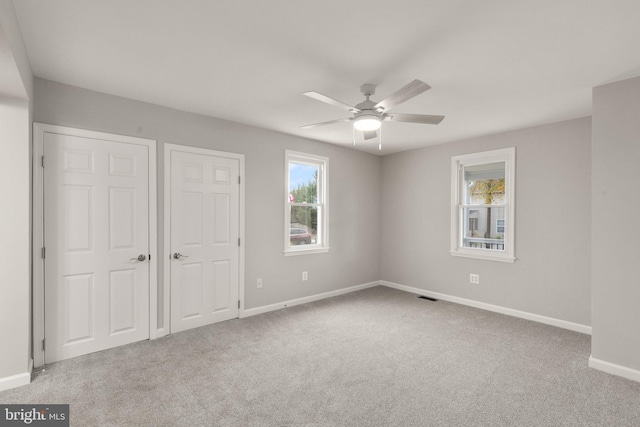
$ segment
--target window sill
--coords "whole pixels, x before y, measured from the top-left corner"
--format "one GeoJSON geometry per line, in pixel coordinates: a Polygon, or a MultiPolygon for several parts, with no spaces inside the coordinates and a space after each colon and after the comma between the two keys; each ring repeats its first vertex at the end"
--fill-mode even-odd
{"type": "Polygon", "coordinates": [[[325,247],[323,248],[319,248],[299,249],[287,250],[283,251],[284,255],[287,256],[308,255],[312,254],[325,253],[329,252],[330,248],[329,247],[325,247]]]}
{"type": "Polygon", "coordinates": [[[452,256],[467,258],[477,259],[482,260],[502,262],[509,263],[514,263],[517,259],[513,256],[505,254],[495,254],[478,252],[460,251],[450,251],[452,256]]]}

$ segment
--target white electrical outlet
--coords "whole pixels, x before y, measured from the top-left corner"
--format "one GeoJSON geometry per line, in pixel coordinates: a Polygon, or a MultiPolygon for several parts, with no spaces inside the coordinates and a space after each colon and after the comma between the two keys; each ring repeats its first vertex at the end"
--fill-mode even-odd
{"type": "Polygon", "coordinates": [[[303,281],[307,281],[308,279],[308,273],[309,272],[306,271],[302,272],[302,279],[303,281]]]}
{"type": "Polygon", "coordinates": [[[479,284],[480,282],[479,274],[470,274],[470,280],[469,278],[470,283],[475,284],[479,284]]]}
{"type": "Polygon", "coordinates": [[[257,281],[257,288],[262,288],[263,286],[263,280],[262,278],[258,278],[257,281]]]}

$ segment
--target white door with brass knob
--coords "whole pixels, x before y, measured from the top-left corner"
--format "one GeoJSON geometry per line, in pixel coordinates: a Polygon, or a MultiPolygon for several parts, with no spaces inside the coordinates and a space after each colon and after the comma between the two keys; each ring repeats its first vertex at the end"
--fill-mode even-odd
{"type": "Polygon", "coordinates": [[[240,160],[235,156],[226,157],[223,153],[177,146],[166,146],[165,156],[170,165],[170,193],[164,197],[170,197],[170,246],[169,251],[171,299],[170,304],[171,322],[170,329],[172,333],[238,317],[239,311],[239,265],[240,255],[239,228],[240,160]]]}
{"type": "Polygon", "coordinates": [[[45,260],[45,361],[48,363],[149,338],[149,285],[150,279],[149,254],[149,175],[150,145],[111,141],[106,134],[104,140],[94,137],[84,137],[45,132],[43,141],[44,155],[44,238],[46,249],[45,260]]]}

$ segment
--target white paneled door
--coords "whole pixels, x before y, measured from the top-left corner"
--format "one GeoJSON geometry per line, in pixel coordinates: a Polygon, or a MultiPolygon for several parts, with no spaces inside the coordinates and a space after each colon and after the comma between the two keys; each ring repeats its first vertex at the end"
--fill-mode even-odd
{"type": "Polygon", "coordinates": [[[175,150],[169,150],[171,171],[170,184],[170,205],[170,233],[171,333],[238,317],[239,311],[239,173],[239,159],[175,150]]]}
{"type": "Polygon", "coordinates": [[[52,362],[149,338],[149,255],[149,146],[52,133],[44,133],[44,242],[46,247],[45,266],[45,313],[46,363],[52,362]]]}

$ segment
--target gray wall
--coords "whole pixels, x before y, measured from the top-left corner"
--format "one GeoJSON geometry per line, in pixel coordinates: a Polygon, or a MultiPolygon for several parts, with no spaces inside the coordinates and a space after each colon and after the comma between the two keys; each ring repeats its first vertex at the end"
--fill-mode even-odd
{"type": "MultiPolygon", "coordinates": [[[[379,280],[379,248],[381,159],[377,156],[349,149],[269,131],[218,119],[174,110],[154,105],[100,93],[36,78],[34,120],[37,122],[154,139],[158,140],[158,204],[163,207],[163,143],[179,144],[244,154],[246,170],[245,308],[254,308],[379,280]],[[284,234],[284,149],[289,149],[329,157],[330,247],[330,253],[287,257],[283,256],[284,234]],[[309,271],[309,281],[301,282],[301,271],[309,271]],[[264,288],[256,289],[257,277],[263,277],[264,288]]],[[[160,208],[158,236],[162,254],[170,250],[163,247],[163,214],[160,208]]],[[[160,286],[162,290],[162,264],[159,268],[160,286]]]]}
{"type": "Polygon", "coordinates": [[[0,210],[0,314],[0,341],[2,348],[0,352],[0,390],[20,384],[25,384],[29,381],[30,335],[31,320],[30,311],[30,269],[31,265],[30,238],[30,162],[30,137],[32,102],[33,78],[22,36],[18,26],[12,1],[2,0],[0,4],[0,109],[0,198],[2,202],[0,210]]]}
{"type": "Polygon", "coordinates": [[[640,371],[640,263],[638,259],[640,236],[638,217],[640,210],[640,200],[636,192],[640,178],[640,77],[594,88],[593,94],[592,170],[593,174],[592,197],[592,313],[593,317],[592,358],[640,371]]]}
{"type": "Polygon", "coordinates": [[[11,0],[0,0],[0,93],[5,96],[23,99],[32,99],[33,95],[33,76],[28,56],[20,28],[18,23],[13,4],[11,0]]]}
{"type": "Polygon", "coordinates": [[[2,347],[0,354],[0,390],[4,389],[1,379],[28,372],[30,342],[30,238],[30,227],[29,198],[30,194],[29,119],[28,101],[12,98],[8,99],[0,96],[0,168],[0,196],[2,200],[0,211],[0,305],[0,339],[2,347]]]}
{"type": "Polygon", "coordinates": [[[590,210],[591,206],[590,177],[590,117],[419,149],[383,157],[381,279],[391,282],[590,326],[590,210]],[[507,147],[516,146],[516,226],[515,247],[517,260],[514,264],[454,257],[450,255],[450,172],[452,156],[507,147]],[[480,274],[480,285],[470,285],[469,273],[480,274]]]}

